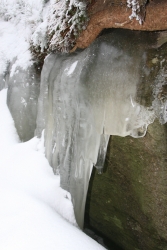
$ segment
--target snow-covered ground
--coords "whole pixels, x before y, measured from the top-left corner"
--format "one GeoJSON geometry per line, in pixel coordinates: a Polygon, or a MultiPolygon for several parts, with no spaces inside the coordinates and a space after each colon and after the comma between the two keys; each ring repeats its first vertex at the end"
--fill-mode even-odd
{"type": "Polygon", "coordinates": [[[59,187],[60,182],[59,177],[54,175],[44,155],[43,140],[35,138],[25,143],[20,143],[14,125],[12,118],[6,104],[6,97],[7,89],[0,92],[0,249],[5,250],[83,250],[87,249],[94,250],[99,250],[104,248],[86,235],[77,227],[74,216],[73,207],[71,202],[69,193],[59,187]]]}

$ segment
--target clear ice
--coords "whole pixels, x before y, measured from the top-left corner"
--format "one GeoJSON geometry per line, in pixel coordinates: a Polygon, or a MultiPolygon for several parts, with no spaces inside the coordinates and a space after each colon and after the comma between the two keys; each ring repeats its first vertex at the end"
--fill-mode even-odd
{"type": "Polygon", "coordinates": [[[107,149],[108,140],[110,135],[141,137],[145,135],[148,125],[154,121],[155,115],[153,108],[149,108],[142,106],[136,102],[136,95],[140,77],[143,57],[143,46],[138,46],[138,37],[131,39],[131,43],[129,43],[129,36],[124,32],[114,31],[110,34],[104,35],[100,37],[88,48],[83,51],[79,51],[69,55],[59,54],[51,54],[46,58],[42,72],[36,133],[39,137],[45,128],[45,153],[55,173],[60,174],[61,180],[61,187],[70,192],[78,225],[82,228],[83,224],[85,204],[88,186],[93,166],[97,168],[100,174],[102,171],[107,149]]]}
{"type": "Polygon", "coordinates": [[[36,128],[36,124],[38,101],[40,81],[40,75],[32,65],[25,70],[20,67],[17,67],[17,69],[16,73],[12,76],[9,75],[7,80],[6,82],[8,86],[7,101],[8,107],[11,113],[14,120],[17,131],[21,141],[27,141],[34,137],[34,133],[36,128]]]}

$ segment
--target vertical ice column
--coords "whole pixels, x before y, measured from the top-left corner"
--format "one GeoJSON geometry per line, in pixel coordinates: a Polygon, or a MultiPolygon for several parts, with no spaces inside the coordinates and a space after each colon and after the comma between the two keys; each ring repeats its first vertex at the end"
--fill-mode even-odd
{"type": "Polygon", "coordinates": [[[97,161],[95,165],[96,168],[99,174],[101,174],[103,170],[105,159],[106,158],[107,148],[110,136],[109,135],[105,135],[104,132],[100,137],[100,144],[98,154],[97,161]]]}

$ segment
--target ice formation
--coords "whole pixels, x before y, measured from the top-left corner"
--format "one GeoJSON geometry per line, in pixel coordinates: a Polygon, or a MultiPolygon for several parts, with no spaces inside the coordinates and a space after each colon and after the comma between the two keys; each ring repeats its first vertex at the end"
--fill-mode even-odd
{"type": "Polygon", "coordinates": [[[143,1],[135,0],[127,0],[127,7],[131,8],[132,10],[132,14],[128,17],[131,19],[136,18],[136,20],[138,20],[140,24],[142,24],[144,20],[145,16],[145,5],[147,2],[147,0],[141,0],[143,1]]]}
{"type": "Polygon", "coordinates": [[[52,54],[47,57],[42,72],[42,76],[37,123],[37,133],[38,137],[45,128],[45,139],[46,155],[56,174],[60,173],[61,179],[61,186],[70,192],[72,196],[77,223],[82,229],[87,189],[93,165],[101,172],[104,164],[108,141],[110,135],[141,137],[145,135],[148,125],[154,121],[155,117],[155,112],[153,107],[145,107],[136,102],[137,90],[141,77],[141,70],[143,67],[143,47],[138,44],[142,42],[132,34],[130,45],[129,40],[130,31],[112,31],[112,33],[103,36],[99,38],[86,50],[69,55],[61,54],[52,54]]]}
{"type": "Polygon", "coordinates": [[[21,141],[27,141],[34,137],[34,132],[36,127],[37,107],[39,92],[40,79],[40,75],[34,67],[34,66],[29,67],[25,70],[19,67],[16,68],[16,72],[13,76],[9,76],[12,65],[9,68],[9,72],[6,72],[6,77],[4,77],[4,82],[7,86],[8,84],[7,104],[10,111],[15,122],[15,126],[21,141]]]}

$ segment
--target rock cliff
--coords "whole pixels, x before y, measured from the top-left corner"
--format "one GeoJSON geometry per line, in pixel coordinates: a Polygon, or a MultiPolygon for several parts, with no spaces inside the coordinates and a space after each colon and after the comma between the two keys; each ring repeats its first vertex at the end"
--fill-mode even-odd
{"type": "Polygon", "coordinates": [[[135,19],[130,19],[129,17],[132,11],[131,8],[127,8],[126,0],[95,0],[88,5],[88,11],[90,20],[86,29],[81,34],[78,39],[76,43],[76,47],[80,48],[84,48],[90,45],[100,33],[103,29],[112,28],[121,28],[134,30],[153,31],[167,30],[167,0],[156,0],[150,1],[146,6],[146,14],[144,14],[145,17],[143,23],[141,24],[135,19]]]}

